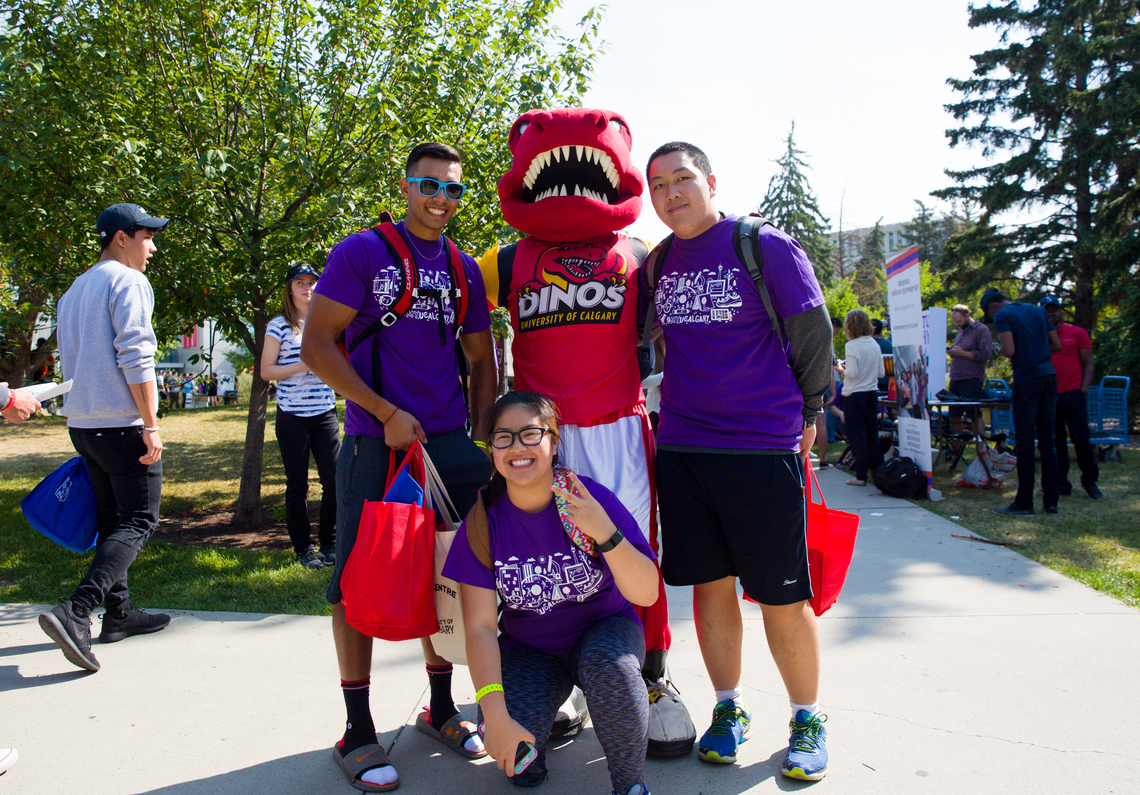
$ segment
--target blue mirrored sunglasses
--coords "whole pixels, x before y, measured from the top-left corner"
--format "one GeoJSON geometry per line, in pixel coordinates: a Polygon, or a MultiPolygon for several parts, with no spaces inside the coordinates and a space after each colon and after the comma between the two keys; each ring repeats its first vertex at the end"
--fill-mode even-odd
{"type": "Polygon", "coordinates": [[[430,178],[407,178],[407,182],[417,184],[420,195],[426,197],[434,197],[442,187],[446,198],[453,201],[459,201],[465,192],[466,185],[456,182],[443,182],[430,178]]]}

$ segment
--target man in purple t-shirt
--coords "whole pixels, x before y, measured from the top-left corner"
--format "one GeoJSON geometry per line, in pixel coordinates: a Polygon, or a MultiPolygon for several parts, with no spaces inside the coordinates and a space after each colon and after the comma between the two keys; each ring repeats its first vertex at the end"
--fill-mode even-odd
{"type": "MultiPolygon", "coordinates": [[[[406,451],[416,439],[424,443],[462,517],[474,503],[479,487],[489,480],[490,463],[464,430],[467,414],[451,330],[455,325],[458,302],[437,291],[437,297],[417,297],[405,314],[370,338],[363,333],[394,305],[404,289],[402,267],[377,233],[369,229],[348,237],[331,251],[311,303],[300,355],[322,381],[347,398],[346,433],[337,465],[337,547],[334,571],[326,598],[333,606],[333,631],[347,713],[346,733],[333,751],[352,785],[370,791],[396,788],[399,779],[376,738],[368,700],[373,640],[346,623],[340,587],[341,573],[355,542],[364,500],[381,501],[386,486],[389,450],[406,451]],[[351,355],[346,359],[336,344],[343,330],[351,355]],[[373,372],[374,355],[380,372],[373,372]]],[[[399,190],[408,203],[406,218],[396,226],[410,248],[419,270],[420,287],[470,291],[458,338],[470,366],[470,412],[474,439],[483,438],[482,418],[495,397],[496,374],[488,308],[481,273],[471,256],[460,254],[467,284],[451,285],[443,229],[457,209],[463,192],[460,154],[441,142],[417,145],[409,155],[399,190]]],[[[431,690],[430,709],[417,718],[417,727],[471,759],[486,754],[472,724],[456,710],[451,694],[451,663],[436,655],[428,639],[422,641],[431,690]]]]}
{"type": "Polygon", "coordinates": [[[651,292],[642,269],[642,304],[653,299],[667,348],[658,434],[657,480],[662,524],[662,572],[669,585],[694,585],[694,611],[702,653],[717,696],[711,727],[699,741],[699,758],[708,762],[733,763],[752,719],[741,693],[742,621],[736,589],[737,577],[748,597],[761,605],[769,646],[790,696],[792,740],[781,771],[792,778],[816,780],[826,775],[826,736],[817,698],[821,655],[815,616],[807,601],[812,594],[807,555],[804,462],[815,438],[815,421],[831,382],[832,328],[812,266],[796,241],[768,225],[761,229],[762,275],[788,342],[781,344],[757,288],[733,247],[734,218],[721,216],[714,203],[716,181],[706,155],[693,145],[674,141],[655,150],[647,166],[651,203],[675,236],[658,268],[655,292],[651,292]]]}

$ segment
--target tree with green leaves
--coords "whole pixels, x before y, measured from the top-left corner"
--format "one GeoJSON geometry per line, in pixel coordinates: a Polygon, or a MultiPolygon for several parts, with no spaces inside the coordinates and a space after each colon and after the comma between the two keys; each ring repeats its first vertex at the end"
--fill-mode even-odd
{"type": "Polygon", "coordinates": [[[765,197],[757,209],[777,227],[798,241],[816,270],[817,276],[822,284],[830,284],[833,276],[831,267],[833,251],[829,233],[829,220],[822,215],[805,173],[810,167],[803,156],[805,152],[794,145],[794,121],[785,141],[785,153],[776,161],[779,171],[771,177],[765,197]]]}
{"type": "Polygon", "coordinates": [[[886,308],[887,302],[884,251],[885,247],[885,235],[881,227],[880,218],[871,231],[862,240],[859,259],[856,264],[852,285],[861,305],[881,312],[886,308]]]}
{"type": "Polygon", "coordinates": [[[921,200],[915,200],[917,211],[910,223],[903,225],[903,235],[910,245],[918,244],[918,260],[929,262],[934,271],[943,271],[942,262],[943,250],[947,242],[952,236],[968,229],[972,224],[968,211],[963,218],[954,209],[949,213],[943,213],[940,218],[936,216],[933,208],[929,207],[921,200]]]}
{"type": "Polygon", "coordinates": [[[946,131],[952,146],[977,145],[992,162],[972,169],[947,172],[957,185],[934,192],[936,196],[976,202],[984,212],[977,228],[962,235],[957,247],[960,259],[983,263],[986,277],[1020,281],[1023,294],[1059,293],[1073,309],[1076,324],[1095,330],[1100,312],[1134,294],[1140,286],[1136,265],[1140,257],[1140,185],[1136,182],[1140,161],[1140,69],[1140,4],[1135,0],[1038,0],[1032,4],[1011,0],[1005,3],[970,7],[970,27],[991,27],[1002,33],[999,46],[975,56],[973,77],[947,81],[962,97],[946,107],[964,126],[946,131]],[[1001,229],[993,227],[994,218],[1010,210],[1033,211],[1037,220],[1001,229]]]}
{"type": "MultiPolygon", "coordinates": [[[[12,59],[45,76],[54,107],[70,94],[80,97],[93,85],[98,116],[89,158],[69,171],[85,220],[124,195],[172,219],[149,273],[157,296],[156,326],[170,336],[209,317],[260,361],[266,324],[280,306],[285,269],[298,260],[321,266],[330,247],[346,235],[373,223],[380,210],[399,206],[397,186],[407,152],[418,142],[435,138],[465,152],[464,178],[472,187],[449,231],[462,246],[481,250],[509,234],[498,212],[494,183],[509,164],[506,136],[517,113],[535,106],[573,103],[582,96],[595,53],[598,20],[592,11],[575,37],[563,37],[551,24],[554,0],[460,0],[422,3],[411,0],[297,0],[182,3],[158,0],[127,6],[100,2],[84,6],[53,0],[23,0],[12,24],[12,59]]],[[[260,486],[268,385],[255,367],[235,523],[246,530],[260,528],[260,486]]],[[[25,193],[33,202],[41,196],[31,177],[42,165],[32,158],[20,163],[25,193]]],[[[50,218],[36,233],[52,233],[50,218]]]]}

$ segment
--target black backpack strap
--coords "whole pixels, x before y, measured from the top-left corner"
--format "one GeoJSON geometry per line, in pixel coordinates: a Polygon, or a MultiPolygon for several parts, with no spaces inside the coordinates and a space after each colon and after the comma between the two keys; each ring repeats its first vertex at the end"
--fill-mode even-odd
{"type": "Polygon", "coordinates": [[[501,308],[509,308],[509,302],[513,272],[513,264],[517,248],[517,242],[499,246],[497,254],[498,287],[497,300],[497,306],[501,308]]]}
{"type": "MultiPolygon", "coordinates": [[[[644,257],[642,265],[648,292],[648,302],[641,343],[638,349],[639,372],[642,381],[653,372],[655,356],[651,339],[652,327],[656,316],[655,305],[656,290],[661,267],[671,246],[674,236],[670,234],[644,257]]],[[[640,240],[636,241],[644,248],[640,240]]]]}
{"type": "Polygon", "coordinates": [[[645,260],[648,255],[649,251],[648,247],[644,241],[639,238],[629,237],[628,239],[633,255],[640,266],[645,260]]]}
{"type": "Polygon", "coordinates": [[[776,335],[783,349],[786,343],[779,316],[775,311],[767,288],[762,275],[763,259],[760,241],[760,231],[763,226],[772,224],[760,215],[752,214],[738,219],[733,229],[733,243],[737,256],[745,266],[756,285],[776,335]]]}

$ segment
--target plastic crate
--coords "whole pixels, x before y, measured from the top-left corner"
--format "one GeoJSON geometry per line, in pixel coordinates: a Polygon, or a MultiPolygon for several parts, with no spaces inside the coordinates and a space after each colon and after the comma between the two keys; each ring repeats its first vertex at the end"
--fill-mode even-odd
{"type": "Polygon", "coordinates": [[[1128,432],[1127,397],[1130,386],[1130,378],[1123,376],[1104,376],[1099,386],[1090,387],[1087,399],[1087,413],[1092,443],[1100,445],[1129,444],[1128,432]]]}
{"type": "MultiPolygon", "coordinates": [[[[1013,416],[1012,409],[988,409],[990,416],[990,437],[1004,432],[1007,437],[1006,446],[1015,447],[1013,416]]],[[[985,388],[990,398],[1007,401],[1011,399],[1012,393],[1005,379],[995,378],[986,379],[985,388]]]]}

